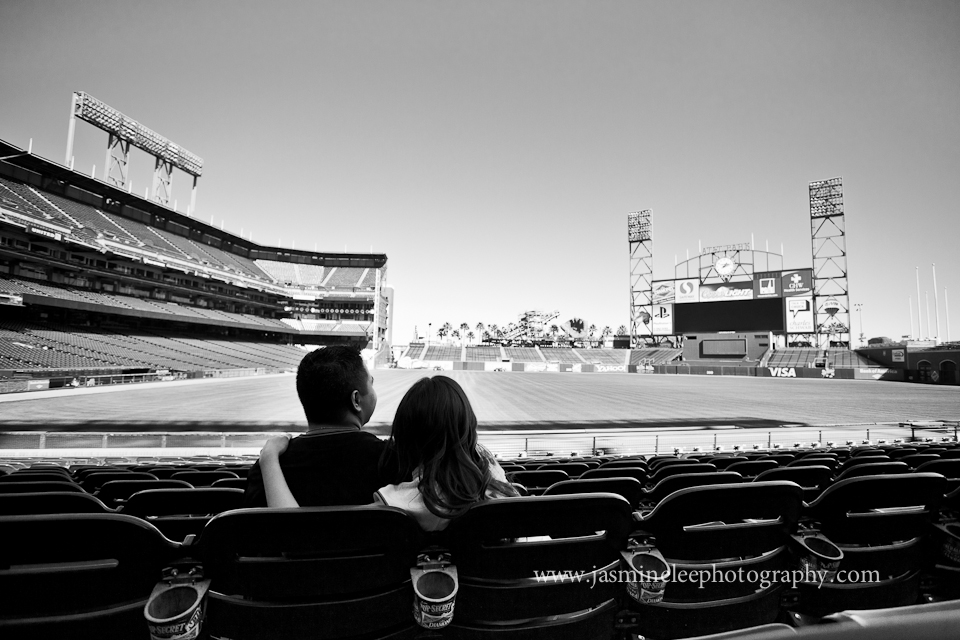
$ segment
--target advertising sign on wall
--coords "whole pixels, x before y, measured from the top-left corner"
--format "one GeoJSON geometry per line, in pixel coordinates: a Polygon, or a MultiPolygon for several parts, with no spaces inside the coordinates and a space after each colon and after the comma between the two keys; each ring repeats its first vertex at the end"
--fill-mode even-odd
{"type": "Polygon", "coordinates": [[[675,298],[675,284],[673,280],[668,281],[652,282],[652,297],[651,301],[653,305],[664,303],[672,303],[675,298]]]}
{"type": "Polygon", "coordinates": [[[901,363],[905,362],[905,350],[900,349],[896,350],[892,350],[892,361],[901,363]]]}
{"type": "Polygon", "coordinates": [[[652,311],[651,326],[653,335],[674,335],[673,308],[673,304],[667,303],[665,304],[654,304],[652,311]]]}
{"type": "Polygon", "coordinates": [[[754,296],[756,299],[776,297],[782,297],[781,272],[760,272],[754,275],[754,296]]]}
{"type": "Polygon", "coordinates": [[[700,284],[698,279],[686,279],[675,281],[675,303],[690,303],[699,302],[699,288],[700,284]]]}
{"type": "Polygon", "coordinates": [[[709,284],[704,284],[700,286],[699,293],[701,302],[711,302],[741,300],[750,300],[754,298],[754,285],[753,281],[747,281],[745,282],[733,282],[709,284]]]}
{"type": "Polygon", "coordinates": [[[787,333],[812,333],[814,330],[814,318],[812,300],[811,296],[789,298],[786,302],[785,308],[786,316],[786,320],[785,324],[787,333]]]}
{"type": "Polygon", "coordinates": [[[813,274],[812,269],[801,269],[803,270],[783,271],[781,277],[783,296],[795,296],[808,295],[812,294],[813,288],[813,274]]]}

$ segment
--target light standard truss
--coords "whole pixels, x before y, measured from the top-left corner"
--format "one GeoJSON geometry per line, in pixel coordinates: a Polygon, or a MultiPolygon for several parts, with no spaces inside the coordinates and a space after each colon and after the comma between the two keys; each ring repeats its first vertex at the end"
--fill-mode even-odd
{"type": "Polygon", "coordinates": [[[652,312],[653,244],[651,210],[645,210],[628,214],[628,238],[631,270],[630,279],[630,328],[631,348],[654,341],[651,322],[652,312]]]}
{"type": "Polygon", "coordinates": [[[813,264],[813,299],[814,323],[818,348],[825,348],[836,342],[850,347],[850,312],[845,223],[842,187],[842,177],[809,183],[809,194],[813,264]]]}

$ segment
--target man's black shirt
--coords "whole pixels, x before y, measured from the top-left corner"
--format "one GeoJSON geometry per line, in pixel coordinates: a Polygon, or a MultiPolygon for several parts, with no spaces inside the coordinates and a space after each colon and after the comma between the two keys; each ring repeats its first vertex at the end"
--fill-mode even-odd
{"type": "MultiPolygon", "coordinates": [[[[291,439],[287,449],[279,458],[286,482],[301,507],[369,504],[373,502],[373,494],[389,482],[388,475],[379,472],[379,462],[387,444],[372,434],[348,427],[332,427],[318,429],[291,439]]],[[[249,471],[244,504],[248,507],[267,507],[266,498],[260,467],[258,462],[249,471]]]]}

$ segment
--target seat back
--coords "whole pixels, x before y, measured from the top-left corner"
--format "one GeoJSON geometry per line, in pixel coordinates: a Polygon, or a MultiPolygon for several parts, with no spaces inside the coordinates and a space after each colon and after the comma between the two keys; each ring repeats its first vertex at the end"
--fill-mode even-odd
{"type": "Polygon", "coordinates": [[[34,481],[32,482],[22,482],[0,483],[0,494],[23,493],[52,492],[64,492],[85,493],[83,488],[79,485],[71,481],[34,481]]]}
{"type": "Polygon", "coordinates": [[[641,499],[645,502],[656,504],[671,494],[685,488],[718,484],[727,484],[740,483],[744,481],[743,477],[732,471],[696,473],[683,473],[666,477],[650,489],[643,492],[641,499]]]}
{"type": "Polygon", "coordinates": [[[236,474],[230,471],[220,470],[212,471],[182,471],[171,475],[170,478],[174,480],[180,480],[186,482],[195,487],[209,487],[217,480],[229,478],[238,478],[236,474]]]}
{"type": "Polygon", "coordinates": [[[628,477],[607,477],[609,478],[574,479],[556,483],[547,488],[543,495],[569,495],[599,493],[609,493],[621,496],[634,508],[638,506],[642,491],[642,485],[638,480],[628,477]]]}
{"type": "Polygon", "coordinates": [[[781,466],[788,465],[796,460],[796,456],[792,454],[769,454],[758,458],[761,460],[772,460],[776,462],[781,466]]]}
{"type": "Polygon", "coordinates": [[[897,462],[889,461],[887,462],[879,462],[852,466],[844,470],[837,476],[837,480],[841,480],[849,478],[876,475],[888,475],[908,473],[912,471],[906,463],[898,461],[897,462]]]}
{"type": "Polygon", "coordinates": [[[898,475],[867,476],[842,479],[831,485],[814,501],[804,509],[804,515],[820,523],[821,531],[836,544],[881,544],[893,541],[908,540],[924,534],[930,521],[942,502],[946,480],[943,476],[933,473],[909,473],[898,475]]]}
{"type": "Polygon", "coordinates": [[[566,463],[549,463],[538,469],[538,471],[552,471],[557,470],[565,472],[571,478],[579,477],[583,473],[590,470],[590,465],[580,462],[568,462],[566,463]]]}
{"type": "Polygon", "coordinates": [[[648,469],[650,465],[646,462],[638,459],[617,459],[601,463],[599,469],[626,468],[637,468],[648,469]]]}
{"type": "Polygon", "coordinates": [[[792,482],[773,481],[692,487],[672,493],[658,503],[652,512],[641,517],[635,528],[655,536],[657,547],[669,560],[707,561],[723,558],[750,556],[778,548],[786,543],[788,535],[795,532],[802,507],[802,488],[792,482]]]}
{"type": "MultiPolygon", "coordinates": [[[[590,614],[553,621],[550,633],[541,637],[566,637],[564,627],[574,627],[614,612],[621,585],[596,580],[600,571],[617,568],[631,520],[631,507],[622,497],[610,493],[499,499],[479,503],[451,522],[447,531],[447,538],[459,575],[460,584],[453,625],[509,632],[512,622],[560,616],[592,609],[590,614]],[[574,572],[583,572],[581,580],[558,580],[542,579],[557,567],[574,572]]],[[[577,637],[605,637],[586,634],[581,630],[577,637]]],[[[612,631],[608,625],[605,636],[612,631]]]]}
{"type": "Polygon", "coordinates": [[[833,470],[838,468],[840,464],[835,457],[827,457],[812,456],[795,460],[787,464],[788,467],[803,466],[825,466],[833,470]]]}
{"type": "Polygon", "coordinates": [[[715,466],[717,470],[723,470],[732,465],[737,463],[750,461],[746,456],[719,456],[717,457],[712,457],[705,461],[715,466]]]}
{"type": "Polygon", "coordinates": [[[150,524],[129,516],[101,513],[88,514],[1,516],[0,527],[7,542],[0,546],[0,589],[0,635],[5,637],[136,638],[147,637],[142,608],[163,570],[177,554],[179,546],[166,539],[150,524]]]}
{"type": "Polygon", "coordinates": [[[933,453],[919,453],[907,456],[898,459],[905,463],[915,470],[921,465],[927,462],[939,460],[940,456],[933,453]]]}
{"type": "Polygon", "coordinates": [[[654,473],[648,477],[648,483],[654,485],[666,478],[674,475],[700,473],[713,473],[718,471],[717,467],[709,463],[686,462],[681,464],[669,464],[665,466],[658,467],[654,473]]]}
{"type": "Polygon", "coordinates": [[[245,490],[247,483],[247,478],[225,478],[214,481],[214,482],[211,486],[214,488],[233,488],[245,490]]]}
{"type": "Polygon", "coordinates": [[[776,461],[770,460],[755,460],[751,461],[736,462],[724,468],[728,471],[735,472],[746,478],[752,478],[767,470],[778,468],[779,466],[776,461]]]}
{"type": "Polygon", "coordinates": [[[152,489],[192,488],[190,484],[177,480],[112,480],[103,484],[96,493],[96,497],[109,507],[115,509],[132,495],[140,491],[152,489]]]}
{"type": "Polygon", "coordinates": [[[609,478],[626,477],[635,479],[642,484],[646,482],[647,478],[647,473],[645,469],[640,467],[602,467],[597,469],[591,469],[580,476],[580,479],[609,478]]]}
{"type": "Polygon", "coordinates": [[[545,471],[536,470],[534,471],[528,471],[516,472],[507,475],[509,481],[521,484],[529,490],[534,489],[544,489],[557,482],[568,480],[569,476],[564,472],[559,470],[545,471]]]}
{"type": "Polygon", "coordinates": [[[0,483],[33,482],[73,482],[68,474],[62,474],[57,472],[35,471],[30,471],[22,470],[6,475],[0,476],[0,483]]]}
{"type": "Polygon", "coordinates": [[[654,456],[648,460],[647,467],[650,473],[663,466],[666,466],[678,464],[686,464],[697,461],[696,459],[688,458],[680,458],[676,456],[654,456]]]}
{"type": "Polygon", "coordinates": [[[791,466],[774,468],[763,472],[754,478],[754,482],[765,482],[777,480],[793,482],[804,488],[804,497],[808,500],[816,497],[824,487],[828,485],[833,474],[829,467],[811,463],[811,466],[791,466]]]}
{"type": "Polygon", "coordinates": [[[182,541],[186,536],[199,534],[207,522],[216,514],[243,507],[243,493],[241,489],[204,487],[198,488],[149,489],[133,494],[120,509],[121,513],[147,519],[169,538],[182,541]]]}
{"type": "Polygon", "coordinates": [[[109,481],[116,480],[157,480],[158,478],[151,474],[143,472],[119,471],[107,471],[103,472],[96,472],[85,474],[79,484],[88,492],[92,493],[96,491],[104,484],[109,481]]]}
{"type": "Polygon", "coordinates": [[[17,515],[52,514],[83,513],[108,513],[109,509],[97,498],[86,493],[66,492],[39,492],[37,493],[22,493],[0,494],[0,515],[8,516],[17,515]]]}
{"type": "Polygon", "coordinates": [[[364,506],[290,509],[240,509],[212,518],[196,543],[206,574],[212,581],[207,623],[212,636],[239,638],[315,637],[320,638],[354,637],[413,626],[410,569],[416,565],[417,553],[423,544],[423,534],[413,517],[391,507],[364,506]]]}

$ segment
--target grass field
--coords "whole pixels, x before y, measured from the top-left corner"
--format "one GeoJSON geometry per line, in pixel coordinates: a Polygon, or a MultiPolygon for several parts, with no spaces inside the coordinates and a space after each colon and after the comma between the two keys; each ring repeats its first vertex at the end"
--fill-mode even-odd
{"type": "MultiPolygon", "coordinates": [[[[622,429],[632,427],[678,427],[724,425],[764,428],[779,425],[839,425],[956,418],[960,415],[960,388],[870,381],[613,374],[445,372],[463,385],[485,430],[506,430],[581,427],[622,429]]],[[[144,422],[189,423],[230,422],[287,425],[304,423],[291,374],[250,378],[154,383],[131,386],[37,392],[0,396],[0,430],[3,422],[56,430],[57,423],[116,422],[144,422]]],[[[417,378],[435,373],[386,369],[375,372],[378,405],[370,425],[382,433],[389,426],[402,395],[417,378]]]]}

